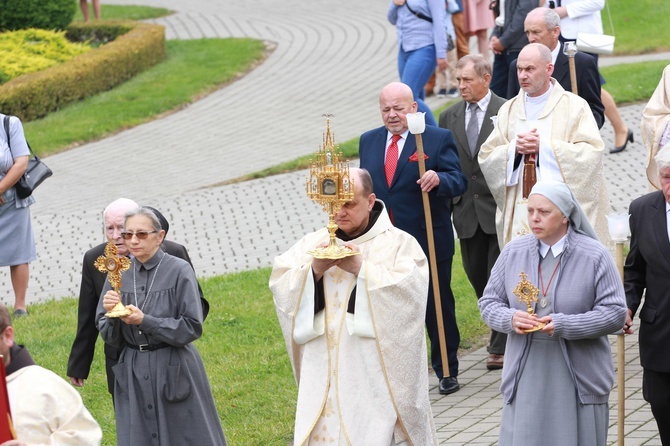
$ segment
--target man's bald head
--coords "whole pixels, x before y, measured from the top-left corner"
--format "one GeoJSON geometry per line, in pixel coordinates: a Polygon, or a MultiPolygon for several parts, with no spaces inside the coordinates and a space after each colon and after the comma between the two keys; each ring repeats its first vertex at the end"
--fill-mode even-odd
{"type": "Polygon", "coordinates": [[[417,109],[417,104],[414,100],[414,97],[411,89],[408,85],[398,82],[394,82],[387,85],[382,89],[379,99],[381,113],[384,124],[389,131],[394,134],[402,134],[408,129],[406,117],[406,113],[414,113],[417,109]]]}
{"type": "Polygon", "coordinates": [[[341,208],[335,215],[335,222],[344,233],[352,237],[361,234],[366,228],[368,224],[371,211],[374,205],[376,197],[372,191],[373,189],[372,180],[368,171],[364,169],[356,168],[350,169],[350,176],[354,184],[354,198],[350,201],[344,204],[341,208]]]}
{"type": "Polygon", "coordinates": [[[517,62],[517,74],[520,86],[529,96],[534,97],[540,96],[548,91],[550,84],[551,75],[553,72],[553,68],[551,52],[546,46],[539,43],[532,43],[525,46],[520,53],[517,62]]]}
{"type": "Polygon", "coordinates": [[[358,168],[350,168],[350,176],[354,183],[354,190],[355,194],[361,194],[366,197],[373,193],[373,184],[372,179],[370,173],[366,169],[358,168]]]}

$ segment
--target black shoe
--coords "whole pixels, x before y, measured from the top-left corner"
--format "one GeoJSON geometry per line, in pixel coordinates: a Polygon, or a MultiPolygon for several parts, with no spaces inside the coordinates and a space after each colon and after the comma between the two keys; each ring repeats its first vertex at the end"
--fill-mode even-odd
{"type": "Polygon", "coordinates": [[[628,142],[634,143],[634,137],[633,133],[631,129],[628,129],[627,133],[626,140],[622,146],[615,147],[612,149],[610,149],[610,153],[612,154],[621,152],[626,149],[628,142]]]}
{"type": "Polygon", "coordinates": [[[460,389],[460,386],[458,382],[456,377],[445,377],[440,380],[439,387],[439,393],[443,395],[448,395],[454,393],[460,389]]]}

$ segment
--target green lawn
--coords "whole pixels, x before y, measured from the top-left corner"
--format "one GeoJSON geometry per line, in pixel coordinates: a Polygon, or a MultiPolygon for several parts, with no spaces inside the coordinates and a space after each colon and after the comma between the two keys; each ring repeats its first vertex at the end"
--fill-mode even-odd
{"type": "Polygon", "coordinates": [[[641,54],[651,52],[670,51],[670,41],[667,26],[667,18],[670,14],[670,2],[666,0],[607,0],[614,27],[614,34],[610,26],[609,18],[606,7],[601,12],[602,21],[605,33],[615,36],[615,55],[632,54],[641,54]]]}
{"type": "Polygon", "coordinates": [[[197,39],[197,40],[167,41],[167,57],[165,61],[140,74],[119,87],[68,106],[41,119],[24,123],[26,135],[35,151],[41,155],[57,152],[69,147],[108,136],[124,129],[155,119],[163,114],[183,107],[219,88],[248,70],[264,56],[264,46],[262,42],[250,39],[197,39]]]}

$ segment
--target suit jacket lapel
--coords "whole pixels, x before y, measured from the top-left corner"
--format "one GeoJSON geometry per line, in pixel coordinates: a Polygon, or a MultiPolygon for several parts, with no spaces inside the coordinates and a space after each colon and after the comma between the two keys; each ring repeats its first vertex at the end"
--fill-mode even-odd
{"type": "Polygon", "coordinates": [[[654,233],[659,249],[664,257],[666,262],[670,263],[670,241],[668,237],[665,199],[662,193],[658,193],[658,199],[653,204],[653,212],[652,217],[654,233]]]}
{"type": "Polygon", "coordinates": [[[567,56],[563,52],[559,50],[559,51],[554,68],[554,72],[552,73],[552,77],[557,80],[559,84],[563,85],[563,79],[567,76],[569,76],[569,60],[567,56]]]}
{"type": "Polygon", "coordinates": [[[375,149],[370,152],[372,157],[371,166],[381,166],[380,172],[382,177],[376,179],[374,176],[375,169],[370,170],[371,175],[373,175],[373,181],[376,186],[380,181],[388,190],[388,186],[385,177],[384,170],[385,162],[387,129],[385,127],[381,127],[374,137],[373,146],[375,149]],[[378,180],[383,179],[383,182],[378,180]]]}
{"type": "Polygon", "coordinates": [[[399,157],[398,164],[392,181],[391,188],[395,184],[399,177],[402,171],[406,166],[409,161],[410,156],[412,156],[416,151],[416,140],[414,134],[408,133],[404,146],[401,153],[399,157]]]}
{"type": "Polygon", "coordinates": [[[493,110],[494,106],[492,105],[496,98],[492,97],[490,101],[484,116],[484,120],[481,126],[480,131],[478,136],[477,145],[476,149],[475,156],[477,156],[481,146],[486,140],[493,130],[493,123],[491,117],[497,115],[498,110],[493,110]]]}
{"type": "Polygon", "coordinates": [[[465,117],[467,102],[463,101],[461,103],[453,115],[449,128],[452,132],[456,140],[457,146],[463,153],[470,157],[469,146],[467,139],[465,124],[465,117]]]}

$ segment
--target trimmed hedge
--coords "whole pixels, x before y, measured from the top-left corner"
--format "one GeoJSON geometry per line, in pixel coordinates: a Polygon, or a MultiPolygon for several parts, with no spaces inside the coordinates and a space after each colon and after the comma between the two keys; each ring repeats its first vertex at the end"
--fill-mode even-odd
{"type": "Polygon", "coordinates": [[[70,25],[66,34],[74,36],[76,40],[97,35],[108,36],[128,30],[113,41],[93,51],[77,56],[69,61],[42,71],[20,76],[0,86],[0,109],[5,114],[15,115],[26,121],[37,119],[68,104],[110,89],[163,60],[166,56],[164,30],[164,26],[134,22],[106,22],[104,28],[109,31],[101,33],[94,29],[104,27],[99,23],[88,23],[78,22],[70,25]]]}
{"type": "Polygon", "coordinates": [[[76,10],[77,4],[74,0],[0,0],[0,31],[33,28],[56,30],[63,30],[69,25],[73,18],[76,10]]]}

